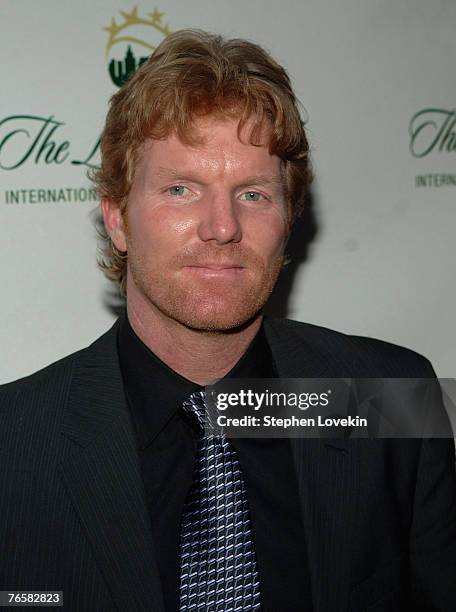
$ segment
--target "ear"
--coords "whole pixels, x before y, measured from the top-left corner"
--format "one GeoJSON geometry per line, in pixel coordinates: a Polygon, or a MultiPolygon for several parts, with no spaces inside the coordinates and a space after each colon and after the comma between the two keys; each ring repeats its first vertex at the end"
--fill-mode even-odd
{"type": "Polygon", "coordinates": [[[119,204],[107,198],[102,198],[100,205],[104,223],[107,234],[109,235],[115,246],[120,251],[126,252],[127,250],[124,221],[119,204]]]}

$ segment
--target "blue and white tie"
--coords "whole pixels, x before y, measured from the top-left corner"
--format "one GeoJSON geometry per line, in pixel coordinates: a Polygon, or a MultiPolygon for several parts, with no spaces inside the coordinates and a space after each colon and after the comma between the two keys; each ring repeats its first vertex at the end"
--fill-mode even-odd
{"type": "Polygon", "coordinates": [[[259,611],[261,607],[259,581],[246,490],[236,450],[223,434],[217,436],[204,434],[204,424],[206,416],[205,392],[199,391],[192,394],[183,404],[183,408],[198,423],[200,434],[192,485],[184,506],[181,527],[180,560],[180,611],[211,612],[236,612],[259,611]]]}

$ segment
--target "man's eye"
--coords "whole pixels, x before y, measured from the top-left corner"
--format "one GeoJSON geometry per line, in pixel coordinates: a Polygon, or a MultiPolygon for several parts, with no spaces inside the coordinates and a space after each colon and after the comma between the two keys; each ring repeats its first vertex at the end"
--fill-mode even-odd
{"type": "Polygon", "coordinates": [[[182,196],[186,190],[186,187],[180,185],[177,185],[170,187],[168,190],[169,193],[174,196],[182,196]]]}
{"type": "Polygon", "coordinates": [[[243,193],[241,197],[243,199],[247,201],[256,202],[265,199],[263,195],[255,191],[248,191],[244,193],[243,193]]]}

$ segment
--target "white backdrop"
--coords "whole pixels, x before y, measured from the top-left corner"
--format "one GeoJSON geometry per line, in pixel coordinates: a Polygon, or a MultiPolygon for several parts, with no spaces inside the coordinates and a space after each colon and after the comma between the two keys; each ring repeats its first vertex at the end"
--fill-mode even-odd
{"type": "Polygon", "coordinates": [[[316,178],[312,200],[317,229],[305,262],[296,257],[289,295],[280,294],[275,301],[288,316],[352,333],[380,337],[412,348],[430,357],[440,377],[453,377],[456,340],[455,314],[456,130],[453,110],[456,105],[456,81],[454,77],[456,4],[451,0],[346,0],[342,3],[319,0],[245,1],[163,0],[159,3],[99,0],[95,3],[81,0],[3,0],[0,6],[2,74],[0,89],[0,239],[2,262],[2,303],[0,383],[23,376],[91,342],[115,320],[106,304],[109,285],[95,265],[96,241],[90,213],[96,206],[82,162],[97,163],[97,155],[89,156],[100,135],[109,96],[117,90],[108,73],[109,61],[122,61],[129,43],[136,57],[147,54],[167,33],[185,27],[195,27],[258,41],[287,67],[308,116],[316,178]]]}

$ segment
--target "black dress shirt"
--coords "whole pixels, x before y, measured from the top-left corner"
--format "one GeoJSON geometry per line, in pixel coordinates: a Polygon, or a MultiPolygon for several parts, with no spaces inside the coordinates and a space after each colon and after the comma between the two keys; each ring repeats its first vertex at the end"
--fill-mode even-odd
{"type": "MultiPolygon", "coordinates": [[[[121,368],[127,399],[136,433],[142,474],[166,608],[168,612],[178,611],[179,589],[179,543],[180,523],[184,502],[191,485],[198,437],[198,433],[181,408],[183,400],[201,387],[176,373],[157,357],[135,334],[125,313],[119,326],[118,345],[121,368]]],[[[297,482],[289,439],[232,439],[242,468],[248,496],[260,582],[262,612],[295,612],[308,609],[303,603],[308,576],[304,537],[297,488],[297,482]]],[[[269,378],[277,376],[272,355],[262,326],[248,349],[227,376],[234,378],[269,378]]]]}

